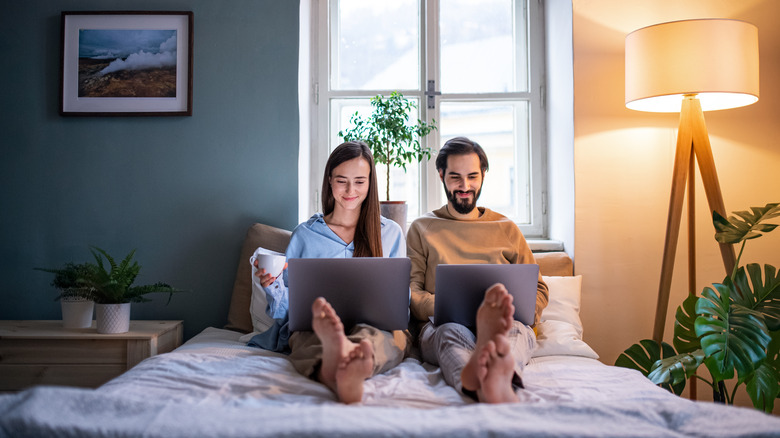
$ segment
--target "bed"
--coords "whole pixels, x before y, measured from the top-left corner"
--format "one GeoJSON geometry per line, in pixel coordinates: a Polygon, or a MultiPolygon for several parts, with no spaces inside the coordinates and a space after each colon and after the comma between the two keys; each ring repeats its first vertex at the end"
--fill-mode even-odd
{"type": "Polygon", "coordinates": [[[551,300],[539,326],[539,346],[523,375],[526,388],[520,392],[521,404],[478,405],[444,383],[439,369],[409,357],[395,369],[367,380],[362,404],[346,406],[338,403],[325,386],[298,375],[284,355],[246,346],[246,341],[258,323],[249,309],[253,306],[250,265],[246,262],[257,246],[279,251],[283,250],[290,232],[257,223],[251,227],[243,245],[226,328],[207,328],[172,352],[151,357],[97,389],[45,386],[34,387],[18,393],[0,396],[0,437],[36,436],[79,437],[128,436],[163,437],[336,436],[397,436],[401,437],[488,436],[656,437],[663,436],[780,436],[780,419],[751,409],[685,400],[658,388],[636,371],[605,365],[598,361],[596,353],[582,340],[582,329],[578,313],[581,276],[571,276],[571,260],[562,253],[539,255],[538,260],[550,288],[551,300]]]}

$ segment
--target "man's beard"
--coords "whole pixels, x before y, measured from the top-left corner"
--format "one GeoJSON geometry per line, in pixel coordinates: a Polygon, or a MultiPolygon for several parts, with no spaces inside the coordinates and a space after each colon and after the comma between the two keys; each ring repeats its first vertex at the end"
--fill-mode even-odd
{"type": "Polygon", "coordinates": [[[450,192],[445,185],[444,188],[448,201],[452,204],[455,210],[460,214],[469,214],[476,208],[476,204],[481,194],[481,186],[476,192],[472,190],[467,192],[459,191],[450,192]],[[461,199],[456,196],[461,193],[471,193],[473,197],[466,199],[461,199]]]}

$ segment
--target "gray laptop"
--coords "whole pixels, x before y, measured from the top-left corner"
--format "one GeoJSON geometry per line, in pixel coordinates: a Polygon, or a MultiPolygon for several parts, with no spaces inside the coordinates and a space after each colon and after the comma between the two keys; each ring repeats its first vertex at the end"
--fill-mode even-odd
{"type": "Polygon", "coordinates": [[[495,283],[502,283],[513,297],[515,309],[514,319],[530,326],[534,323],[539,268],[538,264],[454,264],[452,265],[437,265],[436,272],[434,316],[433,324],[438,325],[450,322],[455,322],[471,328],[476,326],[476,312],[484,297],[485,291],[495,283]]]}
{"type": "Polygon", "coordinates": [[[289,327],[291,331],[310,331],[312,316],[311,307],[316,297],[324,297],[332,306],[341,319],[347,331],[357,323],[364,323],[383,330],[405,330],[408,326],[410,293],[409,292],[411,263],[409,258],[360,258],[305,258],[288,260],[289,327]]]}

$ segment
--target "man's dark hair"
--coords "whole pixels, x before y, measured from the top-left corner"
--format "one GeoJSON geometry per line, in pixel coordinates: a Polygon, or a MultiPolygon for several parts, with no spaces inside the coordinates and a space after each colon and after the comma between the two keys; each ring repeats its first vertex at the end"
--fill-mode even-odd
{"type": "Polygon", "coordinates": [[[448,157],[452,155],[462,155],[474,153],[479,157],[481,171],[483,175],[488,170],[489,166],[487,157],[482,147],[477,143],[465,137],[455,137],[446,142],[439,151],[435,162],[437,171],[442,173],[446,173],[448,157]]]}

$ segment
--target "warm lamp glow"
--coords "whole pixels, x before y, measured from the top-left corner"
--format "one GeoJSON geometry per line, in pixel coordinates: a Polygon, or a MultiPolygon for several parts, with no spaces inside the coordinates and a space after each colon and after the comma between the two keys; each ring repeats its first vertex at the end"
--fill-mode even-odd
{"type": "Polygon", "coordinates": [[[625,50],[625,102],[629,109],[654,112],[680,112],[682,98],[687,95],[695,95],[700,100],[703,111],[725,109],[749,105],[757,101],[759,96],[758,31],[754,25],[742,21],[727,19],[701,19],[671,22],[646,27],[627,34],[625,50]]]}

